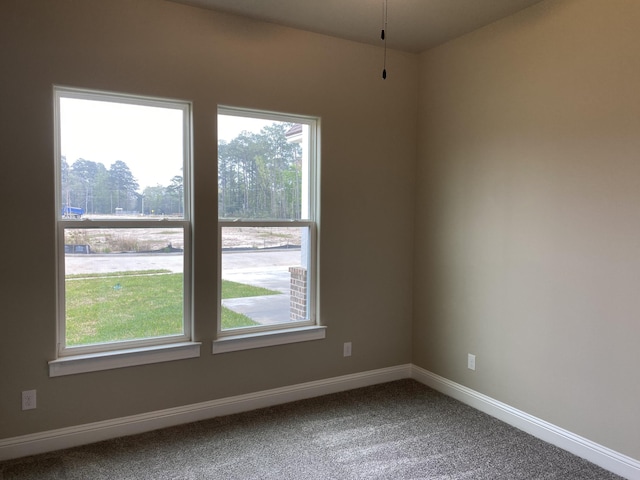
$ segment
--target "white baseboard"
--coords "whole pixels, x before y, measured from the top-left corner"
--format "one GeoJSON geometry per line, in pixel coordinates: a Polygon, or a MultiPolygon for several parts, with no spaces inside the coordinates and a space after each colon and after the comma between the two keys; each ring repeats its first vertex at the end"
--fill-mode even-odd
{"type": "Polygon", "coordinates": [[[0,439],[0,460],[15,458],[58,450],[124,436],[131,435],[220,416],[243,412],[290,402],[411,377],[411,364],[353,374],[226,398],[115,419],[53,430],[4,439],[0,439]]]}
{"type": "Polygon", "coordinates": [[[640,461],[633,459],[545,421],[510,406],[478,392],[414,365],[412,365],[412,378],[430,387],[530,434],[544,441],[570,452],[614,473],[630,480],[640,480],[640,461]]]}
{"type": "Polygon", "coordinates": [[[0,460],[4,460],[53,451],[182,424],[261,408],[406,378],[412,378],[424,384],[524,431],[630,480],[640,480],[640,461],[621,454],[452,381],[411,364],[397,366],[310,382],[153,412],[4,439],[0,439],[0,460]]]}

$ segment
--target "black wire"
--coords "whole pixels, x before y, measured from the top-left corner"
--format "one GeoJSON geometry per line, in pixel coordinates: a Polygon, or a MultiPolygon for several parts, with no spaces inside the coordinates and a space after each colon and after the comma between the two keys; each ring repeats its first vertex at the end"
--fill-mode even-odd
{"type": "Polygon", "coordinates": [[[387,48],[386,33],[385,33],[387,26],[387,0],[383,0],[383,27],[381,31],[381,38],[384,42],[384,55],[383,64],[382,79],[386,79],[387,75],[386,68],[386,62],[387,48]]]}

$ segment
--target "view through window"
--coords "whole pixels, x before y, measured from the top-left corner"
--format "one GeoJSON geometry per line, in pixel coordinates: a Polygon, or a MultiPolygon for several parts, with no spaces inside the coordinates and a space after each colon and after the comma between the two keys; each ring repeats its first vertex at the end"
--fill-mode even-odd
{"type": "Polygon", "coordinates": [[[218,331],[220,335],[279,329],[289,327],[316,324],[317,194],[316,118],[259,112],[228,108],[218,108],[218,210],[221,251],[220,256],[220,319],[218,331]]]}
{"type": "Polygon", "coordinates": [[[56,126],[58,280],[59,354],[64,355],[190,340],[189,283],[189,129],[190,108],[189,103],[63,88],[55,88],[56,126]]]}

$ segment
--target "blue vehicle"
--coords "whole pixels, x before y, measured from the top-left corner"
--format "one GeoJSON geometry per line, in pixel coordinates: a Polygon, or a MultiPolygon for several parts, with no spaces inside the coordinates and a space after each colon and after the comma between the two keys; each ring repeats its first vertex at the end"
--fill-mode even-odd
{"type": "Polygon", "coordinates": [[[61,213],[63,218],[81,218],[84,213],[84,209],[80,207],[78,207],[64,206],[61,213]]]}

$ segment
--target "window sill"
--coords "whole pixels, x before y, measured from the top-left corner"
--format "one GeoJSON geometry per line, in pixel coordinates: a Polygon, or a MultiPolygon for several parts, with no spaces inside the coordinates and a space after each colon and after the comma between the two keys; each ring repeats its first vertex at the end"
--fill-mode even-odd
{"type": "Polygon", "coordinates": [[[53,377],[105,370],[156,363],[199,357],[201,342],[182,342],[178,343],[105,352],[65,357],[59,358],[49,362],[49,376],[53,377]]]}
{"type": "Polygon", "coordinates": [[[213,342],[213,354],[217,354],[249,349],[261,348],[271,346],[315,340],[324,339],[326,335],[326,327],[322,326],[314,326],[310,327],[303,327],[290,329],[229,336],[221,337],[213,342]]]}

